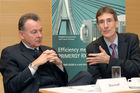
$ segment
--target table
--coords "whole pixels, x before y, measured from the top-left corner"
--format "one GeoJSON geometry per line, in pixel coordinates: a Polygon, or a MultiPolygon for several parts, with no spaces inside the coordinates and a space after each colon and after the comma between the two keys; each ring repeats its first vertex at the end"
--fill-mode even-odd
{"type": "MultiPolygon", "coordinates": [[[[38,90],[42,93],[91,93],[95,92],[95,85],[83,85],[79,86],[74,86],[62,87],[48,88],[38,90]]],[[[95,93],[99,93],[101,92],[97,92],[95,93]]]]}
{"type": "MultiPolygon", "coordinates": [[[[102,93],[100,92],[95,89],[95,85],[84,85],[82,86],[74,86],[64,87],[60,87],[50,88],[40,89],[39,92],[44,93],[102,93]]],[[[130,91],[126,91],[114,92],[112,93],[140,93],[140,89],[130,89],[130,91]]]]}

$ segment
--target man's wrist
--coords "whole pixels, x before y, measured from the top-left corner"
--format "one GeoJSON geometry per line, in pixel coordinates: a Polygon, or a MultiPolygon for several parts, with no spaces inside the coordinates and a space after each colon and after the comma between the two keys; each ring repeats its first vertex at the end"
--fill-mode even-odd
{"type": "Polygon", "coordinates": [[[37,66],[31,63],[28,65],[35,70],[39,69],[38,68],[37,66]]]}
{"type": "Polygon", "coordinates": [[[110,55],[109,57],[108,55],[107,64],[109,64],[110,59],[110,55]]]}

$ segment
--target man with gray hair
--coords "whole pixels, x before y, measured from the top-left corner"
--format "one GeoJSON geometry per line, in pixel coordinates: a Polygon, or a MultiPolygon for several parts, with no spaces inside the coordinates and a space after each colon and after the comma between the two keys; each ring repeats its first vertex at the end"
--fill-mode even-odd
{"type": "Polygon", "coordinates": [[[42,27],[40,21],[40,19],[37,14],[31,13],[22,16],[19,20],[18,27],[19,31],[19,35],[22,41],[18,44],[10,46],[2,50],[2,52],[0,62],[0,69],[3,76],[3,78],[5,93],[38,93],[39,88],[57,87],[71,85],[79,85],[88,84],[90,83],[88,79],[90,78],[90,74],[87,72],[79,72],[69,83],[68,80],[68,76],[66,71],[61,60],[56,52],[53,48],[46,46],[41,45],[42,37],[42,27]]]}

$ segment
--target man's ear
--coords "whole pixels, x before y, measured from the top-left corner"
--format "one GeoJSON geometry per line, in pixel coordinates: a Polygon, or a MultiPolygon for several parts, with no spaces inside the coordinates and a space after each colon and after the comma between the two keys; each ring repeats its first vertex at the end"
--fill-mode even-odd
{"type": "Polygon", "coordinates": [[[21,39],[24,39],[24,32],[20,30],[18,32],[21,39]]]}
{"type": "Polygon", "coordinates": [[[99,24],[97,22],[97,27],[100,32],[99,24]]]}
{"type": "Polygon", "coordinates": [[[116,28],[118,28],[119,24],[118,26],[118,21],[116,21],[116,28]]]}

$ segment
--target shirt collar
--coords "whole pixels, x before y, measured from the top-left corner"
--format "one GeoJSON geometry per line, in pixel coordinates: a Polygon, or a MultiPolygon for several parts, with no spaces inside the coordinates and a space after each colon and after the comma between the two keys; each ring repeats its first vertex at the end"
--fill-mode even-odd
{"type": "MultiPolygon", "coordinates": [[[[22,41],[22,42],[26,48],[34,50],[35,48],[32,48],[26,44],[22,41]]],[[[39,47],[38,47],[35,49],[39,50],[39,47]]]]}
{"type": "MultiPolygon", "coordinates": [[[[116,37],[114,41],[113,42],[114,45],[115,43],[118,47],[118,35],[116,33],[116,37]]],[[[104,38],[105,41],[108,47],[112,44],[112,42],[110,42],[104,38]]]]}

